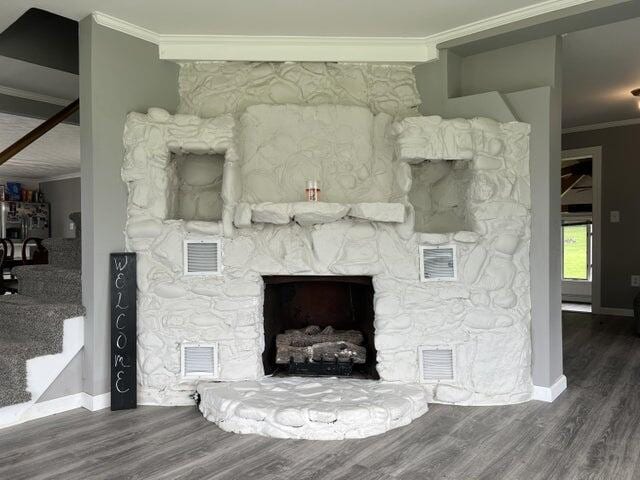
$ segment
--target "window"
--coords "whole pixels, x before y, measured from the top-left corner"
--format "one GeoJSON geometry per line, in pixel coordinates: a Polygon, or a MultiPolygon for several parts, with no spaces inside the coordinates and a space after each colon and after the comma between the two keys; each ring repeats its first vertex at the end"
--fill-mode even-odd
{"type": "Polygon", "coordinates": [[[563,252],[562,275],[564,280],[572,280],[591,281],[591,251],[592,227],[591,223],[583,223],[577,224],[564,224],[562,228],[563,252]]]}

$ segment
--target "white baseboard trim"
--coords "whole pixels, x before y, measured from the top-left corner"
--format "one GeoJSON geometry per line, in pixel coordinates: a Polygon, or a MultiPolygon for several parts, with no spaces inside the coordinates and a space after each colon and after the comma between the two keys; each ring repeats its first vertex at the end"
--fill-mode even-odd
{"type": "Polygon", "coordinates": [[[27,411],[19,417],[15,417],[15,420],[6,422],[0,421],[0,429],[17,425],[33,420],[61,413],[79,408],[84,408],[90,411],[96,411],[110,407],[110,393],[94,396],[82,392],[75,394],[69,395],[37,403],[31,404],[27,411]]]}
{"type": "Polygon", "coordinates": [[[88,394],[83,392],[82,394],[82,407],[90,411],[96,411],[110,407],[110,392],[94,396],[88,394]]]}
{"type": "Polygon", "coordinates": [[[26,414],[22,421],[27,421],[52,415],[83,407],[82,406],[82,393],[78,393],[33,404],[27,415],[26,414]]]}
{"type": "Polygon", "coordinates": [[[546,387],[534,385],[533,390],[532,399],[547,402],[553,402],[561,393],[567,389],[567,379],[565,375],[563,375],[559,378],[550,387],[546,387]]]}
{"type": "Polygon", "coordinates": [[[82,393],[79,393],[61,397],[54,399],[32,404],[29,407],[22,415],[14,417],[13,421],[0,421],[0,429],[18,425],[30,421],[61,413],[82,407],[82,393]]]}
{"type": "Polygon", "coordinates": [[[620,316],[629,317],[633,317],[635,312],[631,309],[620,308],[608,307],[600,307],[596,313],[604,315],[620,316]]]}
{"type": "Polygon", "coordinates": [[[63,344],[61,353],[40,356],[28,359],[26,363],[27,371],[27,390],[32,397],[29,401],[0,408],[0,428],[16,425],[32,419],[39,418],[82,406],[78,401],[77,394],[67,396],[42,402],[37,402],[56,379],[64,370],[72,359],[80,352],[84,344],[84,316],[64,319],[63,330],[63,344]]]}

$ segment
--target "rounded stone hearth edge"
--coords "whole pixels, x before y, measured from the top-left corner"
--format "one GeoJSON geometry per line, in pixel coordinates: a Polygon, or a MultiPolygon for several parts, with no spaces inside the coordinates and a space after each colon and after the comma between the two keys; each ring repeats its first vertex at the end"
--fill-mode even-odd
{"type": "Polygon", "coordinates": [[[281,438],[319,440],[339,440],[373,436],[408,424],[428,411],[426,390],[422,385],[368,380],[344,379],[332,377],[314,378],[288,377],[284,378],[268,377],[258,381],[201,383],[196,387],[201,396],[200,409],[206,419],[215,423],[225,431],[281,438]]]}

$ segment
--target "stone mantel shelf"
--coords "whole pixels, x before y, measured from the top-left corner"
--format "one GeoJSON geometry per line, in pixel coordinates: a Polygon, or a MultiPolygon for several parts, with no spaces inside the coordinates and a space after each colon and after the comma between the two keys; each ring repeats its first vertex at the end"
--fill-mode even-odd
{"type": "Polygon", "coordinates": [[[405,205],[401,203],[357,203],[353,204],[324,202],[308,202],[274,203],[267,202],[254,204],[248,203],[239,203],[236,207],[234,221],[235,226],[241,228],[249,227],[254,223],[266,223],[282,225],[294,221],[303,226],[307,226],[334,222],[346,217],[368,220],[374,222],[401,223],[405,222],[405,205]]]}

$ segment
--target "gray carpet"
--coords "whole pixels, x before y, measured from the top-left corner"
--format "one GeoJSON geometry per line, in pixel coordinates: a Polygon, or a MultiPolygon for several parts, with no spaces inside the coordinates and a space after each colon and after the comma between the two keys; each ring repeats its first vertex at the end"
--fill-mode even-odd
{"type": "MultiPolygon", "coordinates": [[[[81,303],[80,238],[74,239],[46,239],[44,243],[49,253],[50,265],[16,266],[13,271],[18,279],[18,294],[0,296],[0,407],[29,401],[31,397],[27,390],[27,360],[40,356],[61,353],[63,344],[63,328],[65,319],[84,315],[85,310],[81,303]]],[[[79,215],[71,214],[70,218],[76,223],[76,232],[80,234],[80,226],[79,215]]]]}
{"type": "Polygon", "coordinates": [[[79,269],[60,268],[60,267],[48,265],[34,265],[32,266],[22,266],[16,267],[12,270],[18,281],[18,286],[20,294],[44,300],[60,303],[81,303],[81,274],[79,269]]]}
{"type": "Polygon", "coordinates": [[[49,257],[49,265],[69,269],[81,269],[81,240],[78,238],[71,239],[61,238],[56,239],[44,239],[43,244],[48,251],[49,257]]]}

